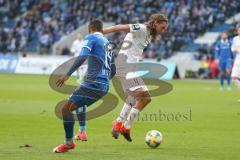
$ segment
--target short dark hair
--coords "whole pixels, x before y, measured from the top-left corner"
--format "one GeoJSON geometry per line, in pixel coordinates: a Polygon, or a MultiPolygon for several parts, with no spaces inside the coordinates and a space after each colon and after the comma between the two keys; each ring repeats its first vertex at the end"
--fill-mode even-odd
{"type": "Polygon", "coordinates": [[[103,29],[103,24],[100,20],[96,19],[95,20],[91,20],[89,24],[90,27],[95,31],[102,31],[103,29]]]}

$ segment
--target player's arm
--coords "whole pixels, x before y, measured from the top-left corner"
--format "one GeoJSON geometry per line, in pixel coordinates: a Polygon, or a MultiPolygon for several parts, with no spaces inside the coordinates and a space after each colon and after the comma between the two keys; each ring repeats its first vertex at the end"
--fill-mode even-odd
{"type": "Polygon", "coordinates": [[[219,57],[220,47],[219,43],[217,43],[215,49],[214,59],[217,60],[218,60],[219,57]]]}
{"type": "MultiPolygon", "coordinates": [[[[68,76],[68,77],[72,75],[72,73],[78,69],[84,62],[88,57],[87,55],[80,55],[78,56],[77,56],[73,64],[69,70],[66,75],[68,76]]],[[[90,52],[88,49],[84,48],[80,51],[83,52],[90,52]]]]}
{"type": "Polygon", "coordinates": [[[127,24],[120,24],[118,25],[117,25],[109,27],[103,29],[103,34],[106,34],[115,32],[119,32],[123,31],[124,32],[128,32],[126,33],[130,32],[130,26],[127,24]]]}
{"type": "Polygon", "coordinates": [[[110,79],[111,79],[115,76],[116,72],[116,67],[115,63],[111,63],[111,75],[110,79]]]}
{"type": "MultiPolygon", "coordinates": [[[[65,83],[63,82],[67,81],[74,71],[76,71],[84,62],[88,57],[87,55],[80,55],[77,57],[76,58],[73,64],[67,73],[67,74],[60,78],[56,83],[58,87],[60,87],[65,83]]],[[[83,52],[90,52],[88,49],[84,48],[80,51],[83,52]]]]}
{"type": "Polygon", "coordinates": [[[83,43],[83,48],[82,48],[80,53],[78,57],[75,60],[73,64],[67,73],[56,82],[57,86],[60,87],[64,84],[65,80],[66,82],[75,70],[76,71],[79,67],[80,66],[81,66],[88,57],[90,54],[92,48],[94,44],[94,40],[88,39],[86,39],[83,43]]]}

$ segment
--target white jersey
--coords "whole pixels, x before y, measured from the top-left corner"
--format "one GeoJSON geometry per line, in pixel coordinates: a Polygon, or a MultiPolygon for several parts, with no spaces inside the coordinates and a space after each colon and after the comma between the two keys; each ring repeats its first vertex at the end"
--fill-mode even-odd
{"type": "Polygon", "coordinates": [[[73,42],[73,43],[70,50],[73,54],[74,52],[74,56],[78,56],[79,55],[82,48],[82,42],[84,42],[77,39],[73,42]]]}
{"type": "Polygon", "coordinates": [[[232,51],[237,50],[234,52],[236,55],[236,56],[234,64],[232,71],[231,77],[232,75],[232,77],[236,77],[240,78],[240,36],[235,36],[233,39],[232,46],[232,48],[231,46],[232,51]]]}
{"type": "Polygon", "coordinates": [[[233,39],[232,44],[232,48],[231,46],[232,51],[235,50],[237,50],[237,52],[235,52],[236,56],[236,61],[240,61],[240,36],[235,36],[233,39]]]}
{"type": "Polygon", "coordinates": [[[131,31],[127,34],[121,47],[120,54],[124,54],[127,55],[128,59],[126,60],[130,63],[133,63],[138,62],[143,52],[143,49],[150,43],[152,38],[151,37],[150,33],[147,29],[146,25],[144,24],[129,24],[130,30],[131,31]],[[129,46],[130,44],[130,48],[129,46]]]}
{"type": "MultiPolygon", "coordinates": [[[[127,63],[134,63],[138,62],[142,54],[145,47],[150,43],[152,38],[145,24],[129,24],[130,30],[130,31],[126,36],[119,52],[119,54],[123,54],[127,56],[127,63]]],[[[137,72],[137,68],[132,68],[132,70],[125,75],[126,71],[130,68],[126,68],[126,64],[120,62],[117,66],[116,78],[117,77],[123,77],[122,84],[124,91],[129,90],[133,91],[139,88],[143,88],[144,90],[148,90],[147,86],[144,83],[144,82],[137,72]],[[129,80],[124,80],[125,78],[129,80]]]]}

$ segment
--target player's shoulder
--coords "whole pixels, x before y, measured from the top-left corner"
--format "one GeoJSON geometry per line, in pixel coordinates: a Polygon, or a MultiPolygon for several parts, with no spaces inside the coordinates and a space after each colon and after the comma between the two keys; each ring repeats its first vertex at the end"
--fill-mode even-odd
{"type": "Polygon", "coordinates": [[[145,28],[146,28],[146,24],[142,23],[138,23],[140,27],[145,28]]]}
{"type": "Polygon", "coordinates": [[[146,31],[147,29],[146,25],[141,23],[136,23],[134,24],[130,24],[131,29],[133,30],[137,30],[146,31]]]}
{"type": "Polygon", "coordinates": [[[85,39],[89,40],[93,39],[91,40],[96,40],[100,39],[105,38],[102,33],[98,32],[94,32],[96,33],[88,34],[85,38],[85,39]]]}
{"type": "Polygon", "coordinates": [[[85,36],[84,39],[87,40],[95,39],[96,37],[97,36],[93,34],[89,34],[85,36]]]}
{"type": "Polygon", "coordinates": [[[97,38],[96,35],[92,34],[89,34],[84,37],[84,41],[83,44],[88,43],[96,43],[97,42],[97,38]]]}

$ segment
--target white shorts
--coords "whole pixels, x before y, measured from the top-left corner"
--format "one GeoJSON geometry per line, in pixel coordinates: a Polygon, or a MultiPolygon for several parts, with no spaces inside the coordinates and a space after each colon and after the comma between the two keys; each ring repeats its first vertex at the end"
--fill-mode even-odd
{"type": "Polygon", "coordinates": [[[236,61],[235,60],[234,64],[231,75],[231,77],[235,77],[240,78],[240,60],[236,61]]]}
{"type": "Polygon", "coordinates": [[[135,63],[139,60],[137,60],[139,57],[131,55],[132,56],[126,55],[124,54],[126,53],[120,53],[115,62],[116,66],[116,73],[115,77],[121,82],[122,88],[124,91],[125,92],[129,91],[133,91],[137,89],[142,88],[145,90],[143,91],[148,91],[148,89],[140,75],[136,72],[137,70],[137,66],[133,63],[135,63]],[[126,64],[130,64],[132,63],[131,67],[128,65],[126,64]],[[123,58],[125,57],[126,59],[123,58]],[[127,63],[126,61],[127,59],[127,63]]]}
{"type": "Polygon", "coordinates": [[[141,77],[137,77],[137,78],[130,79],[126,81],[126,82],[122,84],[124,91],[126,90],[133,91],[134,91],[140,88],[143,88],[144,91],[148,91],[148,89],[143,80],[141,77]]]}
{"type": "Polygon", "coordinates": [[[124,92],[133,91],[134,91],[140,88],[143,88],[144,91],[148,91],[148,89],[143,80],[141,77],[137,77],[129,79],[128,79],[125,77],[116,77],[120,82],[123,90],[124,92]]]}

